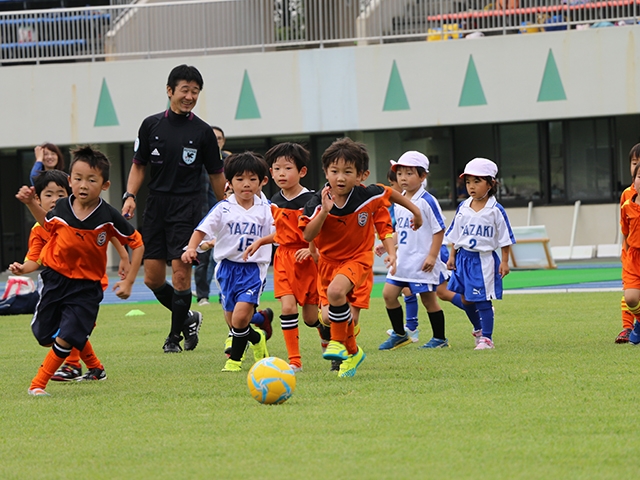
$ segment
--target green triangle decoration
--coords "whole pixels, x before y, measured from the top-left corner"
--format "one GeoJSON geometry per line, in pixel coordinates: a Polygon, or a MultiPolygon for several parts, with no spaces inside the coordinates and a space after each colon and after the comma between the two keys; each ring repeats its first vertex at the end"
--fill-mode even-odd
{"type": "Polygon", "coordinates": [[[470,55],[463,86],[459,102],[459,107],[471,106],[486,105],[487,103],[483,90],[475,65],[472,55],[470,55]]]}
{"type": "Polygon", "coordinates": [[[538,96],[537,102],[565,100],[567,99],[552,50],[550,48],[538,96]]]}
{"type": "Polygon", "coordinates": [[[239,99],[235,117],[236,120],[247,119],[260,119],[261,117],[260,112],[255,97],[247,71],[245,70],[239,99]]]}
{"type": "Polygon", "coordinates": [[[95,118],[94,127],[114,126],[118,126],[119,122],[117,116],[109,91],[105,78],[103,78],[99,101],[95,118]]]}
{"type": "Polygon", "coordinates": [[[387,111],[410,110],[410,108],[403,85],[395,60],[394,60],[384,102],[383,111],[387,111]]]}

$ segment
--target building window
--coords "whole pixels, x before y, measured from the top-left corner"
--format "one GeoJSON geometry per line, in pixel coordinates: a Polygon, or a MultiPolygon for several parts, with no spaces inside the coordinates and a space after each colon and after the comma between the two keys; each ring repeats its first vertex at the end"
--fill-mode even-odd
{"type": "Polygon", "coordinates": [[[567,201],[612,201],[612,151],[610,137],[609,119],[587,119],[585,120],[571,120],[566,122],[568,133],[566,160],[567,201]]]}
{"type": "Polygon", "coordinates": [[[498,175],[500,184],[498,191],[498,197],[501,201],[518,200],[525,201],[538,200],[542,197],[540,166],[540,155],[538,127],[538,123],[520,123],[516,124],[499,125],[499,144],[500,158],[498,175]]]}

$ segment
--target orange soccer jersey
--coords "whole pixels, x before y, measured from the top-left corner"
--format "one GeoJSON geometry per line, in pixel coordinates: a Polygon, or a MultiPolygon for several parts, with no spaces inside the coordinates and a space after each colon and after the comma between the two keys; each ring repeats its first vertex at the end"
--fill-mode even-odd
{"type": "Polygon", "coordinates": [[[28,242],[28,250],[25,257],[25,261],[29,260],[41,264],[41,256],[43,248],[50,239],[50,235],[40,224],[36,222],[31,230],[28,242]]]}
{"type": "Polygon", "coordinates": [[[310,247],[309,243],[304,240],[302,232],[298,227],[298,219],[303,212],[304,207],[314,193],[305,189],[294,199],[287,199],[280,191],[271,198],[271,208],[276,231],[275,236],[275,242],[279,245],[276,251],[274,259],[274,298],[280,298],[286,295],[294,295],[299,305],[314,305],[318,304],[317,281],[317,267],[313,258],[309,257],[300,262],[296,262],[295,255],[298,250],[310,247]]]}
{"type": "Polygon", "coordinates": [[[117,210],[102,200],[93,212],[83,220],[79,220],[75,215],[72,208],[73,195],[66,200],[58,202],[53,210],[46,215],[45,228],[50,234],[50,240],[43,252],[42,264],[69,278],[98,281],[102,281],[106,273],[107,251],[110,238],[114,236],[124,245],[130,245],[133,249],[142,246],[142,237],[117,210]]]}
{"type": "MultiPolygon", "coordinates": [[[[370,288],[366,283],[371,280],[373,262],[373,246],[375,241],[374,228],[378,222],[387,222],[380,209],[386,210],[390,204],[389,199],[393,190],[383,185],[355,186],[342,209],[334,205],[314,242],[320,254],[320,259],[318,264],[319,282],[318,287],[321,303],[326,304],[326,288],[337,274],[342,274],[348,277],[355,287],[348,296],[349,302],[356,307],[368,308],[370,288]]],[[[308,224],[321,210],[321,193],[316,193],[307,204],[299,221],[299,228],[304,229],[308,224]]],[[[381,225],[382,235],[388,234],[387,227],[381,225]]],[[[388,217],[388,230],[391,229],[390,217],[388,217]]]]}
{"type": "MultiPolygon", "coordinates": [[[[632,329],[635,317],[628,310],[623,296],[622,303],[622,320],[623,328],[632,329]]],[[[633,197],[637,193],[633,184],[632,184],[623,191],[620,198],[620,202],[621,208],[625,202],[633,197]]],[[[626,248],[623,248],[621,252],[621,262],[624,264],[626,260],[627,254],[626,248]]]]}
{"type": "Polygon", "coordinates": [[[634,194],[631,198],[625,201],[621,208],[620,222],[622,233],[625,237],[626,251],[622,256],[622,273],[623,287],[626,289],[640,289],[640,258],[640,206],[635,201],[638,194],[634,194]]]}

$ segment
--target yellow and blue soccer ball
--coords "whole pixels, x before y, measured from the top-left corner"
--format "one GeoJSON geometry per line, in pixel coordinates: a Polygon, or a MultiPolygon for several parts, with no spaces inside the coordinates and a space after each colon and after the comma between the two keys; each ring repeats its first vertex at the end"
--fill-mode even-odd
{"type": "Polygon", "coordinates": [[[280,404],[284,402],[293,394],[296,384],[296,379],[295,374],[286,361],[276,357],[269,357],[260,360],[253,365],[248,374],[247,379],[248,388],[253,398],[259,402],[265,404],[280,404]]]}

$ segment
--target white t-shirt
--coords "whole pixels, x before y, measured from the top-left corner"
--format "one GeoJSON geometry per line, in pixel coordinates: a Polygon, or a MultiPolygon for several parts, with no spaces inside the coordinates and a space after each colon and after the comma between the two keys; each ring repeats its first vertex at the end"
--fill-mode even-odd
{"type": "MultiPolygon", "coordinates": [[[[256,240],[273,232],[274,222],[269,202],[257,196],[254,196],[254,205],[248,210],[238,204],[234,194],[227,199],[216,204],[195,229],[205,234],[204,241],[208,241],[215,238],[214,258],[217,263],[224,259],[244,264],[242,257],[244,250],[256,240]]],[[[271,259],[272,245],[262,245],[247,262],[256,263],[269,263],[271,259]]]]}
{"type": "Polygon", "coordinates": [[[441,283],[440,275],[449,276],[445,265],[440,258],[440,252],[438,251],[435,266],[431,272],[422,271],[422,266],[430,251],[433,239],[433,235],[445,230],[445,219],[438,201],[422,187],[412,196],[411,200],[420,210],[423,221],[422,227],[414,231],[411,227],[413,215],[409,210],[397,204],[394,205],[394,213],[396,221],[397,243],[397,261],[395,274],[388,273],[387,278],[399,281],[414,283],[423,283],[435,285],[441,283]]]}
{"type": "Polygon", "coordinates": [[[505,210],[492,195],[488,200],[484,208],[477,212],[470,207],[472,197],[468,198],[459,205],[453,220],[445,236],[445,242],[454,244],[454,249],[463,248],[470,251],[487,253],[516,242],[505,210]]]}

